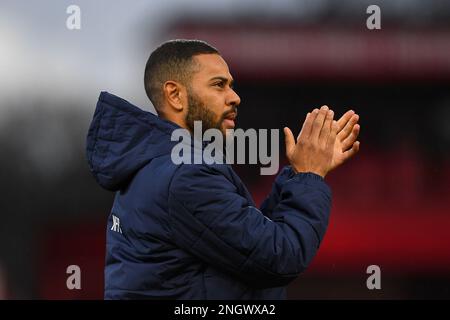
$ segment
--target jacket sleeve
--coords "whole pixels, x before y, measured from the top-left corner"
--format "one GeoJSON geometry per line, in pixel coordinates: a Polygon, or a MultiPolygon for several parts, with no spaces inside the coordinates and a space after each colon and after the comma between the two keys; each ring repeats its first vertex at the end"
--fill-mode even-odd
{"type": "Polygon", "coordinates": [[[316,253],[327,227],[331,204],[331,191],[320,176],[310,173],[296,174],[281,186],[279,202],[272,212],[273,219],[266,218],[260,210],[251,205],[246,198],[239,194],[235,185],[219,170],[211,166],[201,165],[182,165],[175,174],[169,188],[169,211],[174,242],[179,246],[205,262],[233,275],[254,287],[263,288],[283,286],[295,279],[309,264],[316,253]]]}
{"type": "Polygon", "coordinates": [[[260,207],[261,212],[266,216],[272,220],[272,213],[276,206],[280,201],[281,190],[283,183],[293,177],[295,173],[290,166],[285,166],[280,172],[276,178],[272,186],[272,190],[267,197],[263,202],[260,207]]]}

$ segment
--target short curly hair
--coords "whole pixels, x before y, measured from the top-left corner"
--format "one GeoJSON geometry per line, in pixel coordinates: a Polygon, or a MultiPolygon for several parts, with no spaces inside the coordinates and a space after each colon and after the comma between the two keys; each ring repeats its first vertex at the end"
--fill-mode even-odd
{"type": "Polygon", "coordinates": [[[147,95],[157,111],[161,110],[163,102],[163,86],[165,82],[171,80],[176,81],[188,86],[192,75],[195,71],[196,64],[192,58],[196,55],[205,54],[220,54],[218,50],[204,41],[198,40],[177,39],[165,42],[152,52],[146,64],[144,78],[145,91],[147,95]]]}

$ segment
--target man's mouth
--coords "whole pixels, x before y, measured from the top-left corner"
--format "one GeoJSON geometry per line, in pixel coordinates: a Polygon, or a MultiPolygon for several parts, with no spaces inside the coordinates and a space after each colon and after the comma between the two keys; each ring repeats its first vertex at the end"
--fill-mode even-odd
{"type": "Polygon", "coordinates": [[[231,113],[226,115],[223,121],[224,125],[228,128],[234,128],[235,126],[235,121],[237,114],[235,113],[231,113]]]}

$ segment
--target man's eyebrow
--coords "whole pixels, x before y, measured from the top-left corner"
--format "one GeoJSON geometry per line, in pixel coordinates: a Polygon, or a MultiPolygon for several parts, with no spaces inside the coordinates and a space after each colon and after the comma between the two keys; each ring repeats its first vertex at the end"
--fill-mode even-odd
{"type": "Polygon", "coordinates": [[[232,79],[230,80],[228,78],[221,76],[216,76],[212,78],[211,77],[210,81],[216,80],[220,80],[226,82],[230,81],[230,87],[231,85],[232,87],[234,83],[234,79],[230,78],[232,79]]]}

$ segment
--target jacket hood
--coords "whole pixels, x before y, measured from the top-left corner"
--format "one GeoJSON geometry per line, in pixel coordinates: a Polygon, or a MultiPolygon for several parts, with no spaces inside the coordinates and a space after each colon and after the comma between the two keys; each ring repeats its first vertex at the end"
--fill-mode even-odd
{"type": "Polygon", "coordinates": [[[90,169],[96,180],[104,189],[115,191],[121,189],[133,176],[136,172],[147,164],[154,158],[171,152],[172,148],[176,143],[171,141],[172,131],[180,127],[174,123],[164,120],[149,112],[144,111],[125,100],[107,92],[101,92],[98,100],[93,118],[88,131],[86,153],[90,169]]]}

